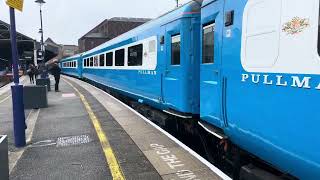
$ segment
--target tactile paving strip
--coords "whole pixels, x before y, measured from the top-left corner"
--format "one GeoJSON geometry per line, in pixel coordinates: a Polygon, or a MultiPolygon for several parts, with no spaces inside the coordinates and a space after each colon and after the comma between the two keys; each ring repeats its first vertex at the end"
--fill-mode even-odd
{"type": "Polygon", "coordinates": [[[78,136],[62,137],[58,138],[56,146],[59,147],[73,146],[76,145],[85,144],[90,142],[93,140],[87,135],[82,135],[78,136]]]}

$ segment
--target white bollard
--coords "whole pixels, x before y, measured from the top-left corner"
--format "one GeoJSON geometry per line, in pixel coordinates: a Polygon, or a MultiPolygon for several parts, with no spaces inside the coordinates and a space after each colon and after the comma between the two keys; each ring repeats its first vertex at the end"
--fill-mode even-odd
{"type": "Polygon", "coordinates": [[[5,135],[0,135],[0,179],[3,180],[9,180],[9,169],[8,152],[8,143],[7,136],[5,135]]]}

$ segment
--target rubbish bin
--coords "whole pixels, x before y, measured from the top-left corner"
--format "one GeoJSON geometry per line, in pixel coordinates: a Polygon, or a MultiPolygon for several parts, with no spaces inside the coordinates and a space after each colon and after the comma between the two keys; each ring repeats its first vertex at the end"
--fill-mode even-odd
{"type": "Polygon", "coordinates": [[[47,108],[48,106],[47,88],[47,86],[37,86],[31,85],[33,86],[24,86],[24,96],[23,94],[24,102],[24,108],[26,109],[30,109],[47,108]]]}
{"type": "Polygon", "coordinates": [[[51,86],[50,79],[48,78],[41,78],[36,80],[36,85],[41,86],[47,86],[47,90],[50,91],[51,91],[51,86]]]}
{"type": "Polygon", "coordinates": [[[8,151],[8,143],[7,136],[5,135],[0,135],[0,179],[3,180],[9,180],[9,168],[8,151]]]}

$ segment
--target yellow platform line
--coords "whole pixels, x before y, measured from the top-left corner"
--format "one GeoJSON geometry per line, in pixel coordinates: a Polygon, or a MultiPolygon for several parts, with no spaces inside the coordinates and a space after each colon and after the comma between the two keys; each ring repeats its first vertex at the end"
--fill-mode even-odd
{"type": "Polygon", "coordinates": [[[104,153],[106,159],[113,178],[115,180],[125,180],[123,173],[114,153],[114,152],[111,147],[108,139],[106,135],[102,129],[101,126],[99,119],[97,118],[85,97],[80,91],[69,82],[67,80],[63,79],[66,83],[70,85],[79,95],[81,100],[85,107],[93,124],[101,145],[103,149],[104,153]]]}

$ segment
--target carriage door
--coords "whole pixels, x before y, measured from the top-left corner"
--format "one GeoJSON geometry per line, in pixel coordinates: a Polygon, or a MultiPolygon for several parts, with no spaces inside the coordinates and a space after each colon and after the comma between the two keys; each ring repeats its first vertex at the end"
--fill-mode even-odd
{"type": "Polygon", "coordinates": [[[182,38],[180,30],[180,25],[181,25],[179,20],[172,22],[162,27],[165,28],[165,36],[164,44],[165,48],[164,50],[165,54],[164,56],[165,64],[165,68],[163,78],[163,101],[174,109],[178,111],[178,107],[181,107],[181,101],[183,94],[179,94],[183,92],[182,72],[181,63],[181,42],[182,38]]]}
{"type": "Polygon", "coordinates": [[[201,49],[200,72],[200,108],[201,118],[206,121],[217,126],[222,128],[224,125],[222,115],[222,90],[221,67],[221,56],[222,36],[222,32],[224,25],[223,19],[224,15],[223,11],[224,1],[222,0],[217,0],[219,1],[214,1],[206,7],[202,9],[202,31],[201,40],[202,44],[201,49]],[[208,14],[211,16],[206,16],[208,14]]]}

